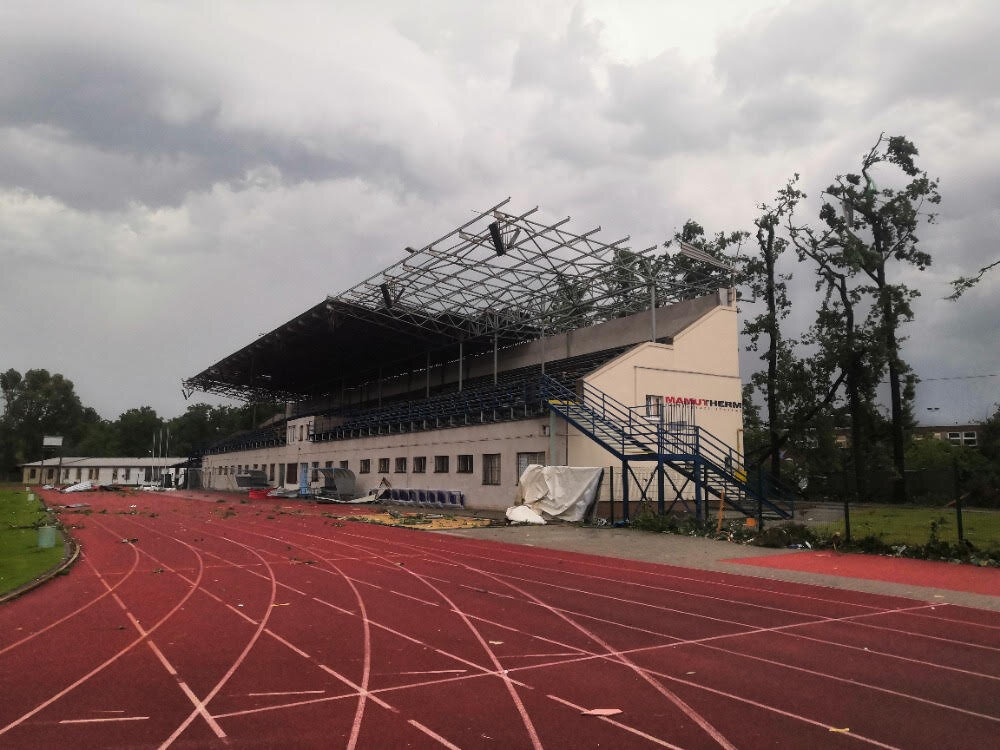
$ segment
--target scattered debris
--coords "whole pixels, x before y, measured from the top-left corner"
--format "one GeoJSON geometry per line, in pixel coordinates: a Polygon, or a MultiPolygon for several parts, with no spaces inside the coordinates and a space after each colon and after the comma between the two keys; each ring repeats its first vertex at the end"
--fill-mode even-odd
{"type": "Polygon", "coordinates": [[[610,716],[622,714],[622,709],[612,708],[598,708],[596,709],[591,709],[582,711],[581,714],[591,716],[610,716]]]}
{"type": "Polygon", "coordinates": [[[850,729],[847,727],[841,728],[829,727],[829,732],[840,733],[849,733],[850,729]]]}
{"type": "Polygon", "coordinates": [[[490,640],[487,642],[491,645],[501,645],[505,642],[501,641],[490,640]]]}

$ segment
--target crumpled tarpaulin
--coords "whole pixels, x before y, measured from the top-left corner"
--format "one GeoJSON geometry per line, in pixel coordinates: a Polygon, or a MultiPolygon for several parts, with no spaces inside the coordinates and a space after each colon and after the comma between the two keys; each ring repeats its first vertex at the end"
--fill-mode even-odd
{"type": "Polygon", "coordinates": [[[554,518],[575,523],[585,518],[596,502],[604,469],[596,467],[543,466],[532,464],[526,467],[519,480],[518,487],[518,498],[514,507],[524,505],[544,518],[554,518]]]}

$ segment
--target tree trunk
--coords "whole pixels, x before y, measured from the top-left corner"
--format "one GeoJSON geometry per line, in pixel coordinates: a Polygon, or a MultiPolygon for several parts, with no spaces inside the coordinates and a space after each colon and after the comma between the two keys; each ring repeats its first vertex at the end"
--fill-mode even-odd
{"type": "Polygon", "coordinates": [[[904,503],[908,500],[905,482],[905,461],[903,427],[903,415],[898,354],[898,345],[895,333],[896,324],[894,311],[891,298],[886,288],[884,265],[878,267],[877,282],[880,294],[880,304],[882,311],[888,366],[891,408],[891,436],[893,452],[893,462],[896,475],[893,482],[893,502],[904,503]]]}
{"type": "Polygon", "coordinates": [[[865,460],[865,447],[863,443],[862,421],[863,420],[859,390],[860,386],[861,364],[860,357],[857,351],[854,321],[854,310],[847,292],[845,279],[841,277],[838,281],[838,288],[845,312],[845,327],[847,352],[846,369],[846,384],[851,424],[851,454],[855,480],[855,489],[857,500],[867,500],[867,478],[865,460]]]}
{"type": "MultiPolygon", "coordinates": [[[[772,445],[778,445],[779,436],[777,380],[779,336],[775,294],[774,263],[773,250],[774,232],[773,227],[768,232],[767,245],[763,250],[766,272],[766,300],[768,312],[769,340],[770,344],[767,354],[767,405],[769,440],[772,445]]],[[[781,478],[781,458],[780,449],[774,451],[771,456],[771,476],[778,482],[781,478]]]]}

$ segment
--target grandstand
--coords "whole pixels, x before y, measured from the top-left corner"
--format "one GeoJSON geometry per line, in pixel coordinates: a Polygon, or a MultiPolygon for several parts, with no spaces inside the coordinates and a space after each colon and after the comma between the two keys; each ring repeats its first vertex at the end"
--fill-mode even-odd
{"type": "Polygon", "coordinates": [[[631,252],[628,238],[605,243],[597,229],[579,232],[566,220],[543,222],[536,212],[508,213],[505,200],[421,248],[405,247],[400,261],[340,294],[332,296],[185,381],[184,387],[249,400],[285,400],[285,419],[217,442],[203,456],[204,483],[209,488],[234,489],[236,474],[264,468],[271,483],[292,488],[319,482],[321,467],[346,467],[356,474],[359,491],[389,484],[400,495],[430,490],[450,492],[472,507],[501,508],[511,504],[520,472],[528,462],[618,469],[617,496],[704,512],[711,497],[741,512],[788,514],[786,499],[760,475],[749,484],[742,457],[741,385],[738,368],[738,324],[733,292],[708,276],[688,274],[683,284],[669,283],[657,275],[654,248],[631,252]]]}

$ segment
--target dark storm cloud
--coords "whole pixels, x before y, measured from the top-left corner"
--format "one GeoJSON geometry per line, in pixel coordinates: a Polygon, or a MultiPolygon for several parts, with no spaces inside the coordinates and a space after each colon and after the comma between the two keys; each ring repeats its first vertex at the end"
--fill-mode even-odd
{"type": "MultiPolygon", "coordinates": [[[[59,45],[9,49],[3,56],[0,90],[0,145],[0,187],[19,187],[41,195],[50,195],[76,208],[101,210],[120,209],[135,201],[151,206],[179,205],[189,191],[209,188],[216,182],[237,182],[255,167],[275,166],[287,183],[363,177],[387,186],[402,185],[409,190],[426,192],[434,187],[393,141],[362,129],[334,126],[320,145],[301,135],[285,134],[272,129],[234,128],[220,121],[221,93],[211,90],[217,81],[187,82],[173,78],[168,62],[128,57],[83,45],[59,45]]],[[[337,97],[336,88],[322,92],[322,96],[337,97]]]]}
{"type": "MultiPolygon", "coordinates": [[[[1000,368],[997,350],[984,346],[1000,313],[995,280],[970,293],[967,308],[941,307],[949,277],[978,268],[996,254],[999,147],[996,88],[991,69],[997,16],[990,2],[958,4],[953,11],[930,2],[873,3],[765,2],[748,15],[742,3],[598,5],[596,0],[558,5],[517,0],[508,3],[218,4],[210,14],[199,5],[95,2],[86,4],[0,3],[0,258],[12,272],[1,276],[0,368],[45,366],[71,375],[87,399],[108,416],[146,401],[171,414],[181,410],[176,383],[291,316],[399,258],[402,246],[426,243],[507,194],[519,210],[539,204],[546,218],[572,214],[578,227],[604,226],[607,240],[631,234],[635,248],[658,244],[691,215],[713,232],[751,226],[755,207],[797,170],[812,198],[839,172],[850,171],[881,130],[911,135],[945,195],[938,224],[921,235],[936,264],[914,281],[924,289],[905,354],[921,374],[1000,368]],[[612,46],[639,26],[657,31],[650,47],[612,46]],[[692,43],[683,33],[685,18],[710,31],[692,43]],[[145,366],[154,348],[171,354],[160,368],[145,366]]],[[[795,267],[800,298],[791,321],[804,327],[815,307],[807,268],[795,267]]],[[[813,203],[802,217],[815,220],[813,203]]]]}

